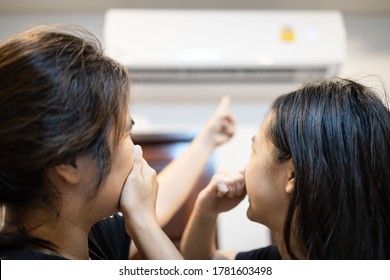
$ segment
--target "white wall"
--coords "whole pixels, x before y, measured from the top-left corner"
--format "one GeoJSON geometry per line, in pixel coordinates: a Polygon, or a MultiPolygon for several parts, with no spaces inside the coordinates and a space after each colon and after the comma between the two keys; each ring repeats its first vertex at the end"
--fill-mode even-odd
{"type": "Polygon", "coordinates": [[[104,18],[104,13],[78,14],[55,13],[47,14],[4,14],[0,13],[0,40],[17,32],[22,31],[30,27],[35,25],[46,24],[75,24],[83,26],[88,29],[95,34],[100,38],[102,38],[102,34],[104,18]]]}
{"type": "MultiPolygon", "coordinates": [[[[170,97],[146,99],[143,95],[142,90],[135,85],[133,89],[134,96],[133,110],[137,122],[136,129],[166,130],[191,129],[198,129],[213,111],[220,96],[227,93],[232,94],[232,110],[237,118],[238,127],[236,137],[229,143],[217,150],[217,170],[235,170],[244,168],[250,153],[250,139],[256,132],[273,98],[277,95],[293,89],[291,85],[257,88],[240,88],[229,86],[219,86],[211,88],[195,86],[187,90],[181,89],[176,92],[180,95],[176,98],[170,97]],[[191,95],[203,98],[190,98],[191,95]]],[[[387,88],[390,84],[390,36],[388,36],[390,23],[390,17],[354,17],[348,16],[346,20],[348,43],[348,51],[346,60],[341,70],[341,75],[353,78],[375,74],[382,79],[387,88]]],[[[221,247],[225,249],[238,250],[249,249],[268,244],[270,240],[267,229],[246,220],[246,210],[248,202],[244,201],[238,208],[222,215],[219,221],[219,239],[221,247]]],[[[103,14],[52,14],[28,15],[24,14],[0,15],[0,40],[33,24],[54,23],[70,23],[82,25],[101,37],[103,24],[103,14]]]]}
{"type": "Polygon", "coordinates": [[[388,35],[390,30],[390,17],[356,17],[347,17],[345,22],[346,24],[348,41],[347,46],[347,58],[341,70],[341,75],[353,77],[355,78],[376,75],[376,77],[372,77],[372,81],[375,83],[375,79],[381,79],[386,87],[390,88],[390,36],[388,35]]]}

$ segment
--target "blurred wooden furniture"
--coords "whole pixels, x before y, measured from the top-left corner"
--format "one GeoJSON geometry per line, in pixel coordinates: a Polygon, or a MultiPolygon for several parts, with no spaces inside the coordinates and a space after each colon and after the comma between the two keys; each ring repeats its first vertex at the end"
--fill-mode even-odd
{"type": "MultiPolygon", "coordinates": [[[[188,147],[194,136],[194,134],[188,133],[166,133],[162,134],[136,134],[132,136],[133,142],[142,146],[144,157],[151,167],[155,169],[157,173],[163,169],[167,164],[177,157],[188,147]]],[[[177,213],[163,229],[167,235],[178,248],[184,229],[192,211],[195,200],[199,191],[205,187],[214,173],[214,167],[213,158],[211,157],[205,169],[192,192],[187,200],[177,213]]]]}

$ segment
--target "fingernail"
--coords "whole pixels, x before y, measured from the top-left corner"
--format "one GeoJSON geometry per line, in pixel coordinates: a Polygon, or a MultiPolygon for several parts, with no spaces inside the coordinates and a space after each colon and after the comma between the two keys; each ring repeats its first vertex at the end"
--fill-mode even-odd
{"type": "Polygon", "coordinates": [[[225,182],[221,181],[219,181],[217,182],[217,186],[218,186],[220,191],[225,192],[229,191],[228,190],[228,188],[225,182]]]}

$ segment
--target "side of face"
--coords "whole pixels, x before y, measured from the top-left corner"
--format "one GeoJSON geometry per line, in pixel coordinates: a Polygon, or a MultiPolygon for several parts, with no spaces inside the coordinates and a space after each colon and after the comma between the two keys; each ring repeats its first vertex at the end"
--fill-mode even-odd
{"type": "Polygon", "coordinates": [[[78,157],[76,161],[76,166],[68,165],[61,165],[56,167],[54,173],[60,176],[51,176],[53,182],[56,182],[61,194],[63,202],[63,211],[66,211],[66,216],[73,215],[76,211],[80,217],[74,216],[78,219],[85,219],[92,223],[116,213],[119,209],[119,202],[123,186],[133,166],[134,160],[133,152],[134,146],[131,137],[131,133],[132,125],[130,120],[127,131],[123,133],[117,145],[114,150],[112,142],[110,143],[111,157],[111,168],[107,176],[100,186],[96,186],[97,171],[95,162],[86,155],[78,157]]]}
{"type": "Polygon", "coordinates": [[[273,117],[272,111],[265,119],[260,129],[253,139],[252,146],[252,153],[248,164],[246,170],[245,176],[247,192],[249,197],[250,205],[247,211],[247,215],[250,220],[263,224],[270,228],[273,231],[282,230],[289,203],[290,195],[294,187],[294,167],[291,159],[281,162],[276,159],[274,151],[275,147],[271,142],[267,136],[268,128],[273,117]]]}
{"type": "Polygon", "coordinates": [[[105,217],[113,214],[119,210],[119,201],[124,184],[133,166],[134,160],[133,149],[134,151],[134,144],[131,138],[131,133],[132,125],[130,124],[127,131],[123,134],[115,150],[112,155],[112,162],[111,169],[106,179],[99,188],[96,203],[101,212],[100,216],[105,217]]]}

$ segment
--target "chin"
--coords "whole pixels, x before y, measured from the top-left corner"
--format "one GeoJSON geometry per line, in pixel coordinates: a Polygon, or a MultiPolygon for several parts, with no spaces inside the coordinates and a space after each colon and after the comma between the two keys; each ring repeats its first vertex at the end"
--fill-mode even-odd
{"type": "Polygon", "coordinates": [[[249,206],[247,210],[247,215],[248,219],[252,221],[257,222],[255,215],[255,214],[251,208],[251,206],[249,206]]]}

